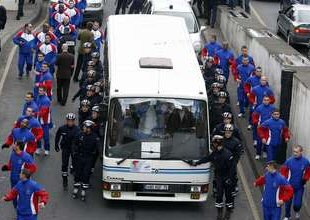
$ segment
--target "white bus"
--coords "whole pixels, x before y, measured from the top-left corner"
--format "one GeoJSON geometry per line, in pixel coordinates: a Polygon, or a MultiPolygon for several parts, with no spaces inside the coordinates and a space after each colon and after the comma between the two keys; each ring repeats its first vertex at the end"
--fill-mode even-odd
{"type": "Polygon", "coordinates": [[[118,15],[108,17],[107,32],[107,38],[105,48],[105,73],[109,83],[107,87],[107,103],[103,111],[107,118],[103,154],[103,198],[113,200],[181,201],[203,201],[207,199],[210,175],[210,163],[194,167],[189,166],[184,160],[197,160],[208,155],[210,150],[210,145],[208,125],[208,102],[205,86],[184,20],[180,18],[164,16],[136,15],[118,15]]]}

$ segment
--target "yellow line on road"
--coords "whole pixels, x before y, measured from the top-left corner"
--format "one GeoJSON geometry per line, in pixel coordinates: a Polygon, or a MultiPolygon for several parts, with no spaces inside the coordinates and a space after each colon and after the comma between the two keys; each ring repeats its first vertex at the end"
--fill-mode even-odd
{"type": "Polygon", "coordinates": [[[250,191],[250,187],[246,179],[244,171],[242,165],[239,163],[237,167],[239,175],[240,175],[241,181],[243,185],[246,196],[249,202],[250,207],[254,218],[254,220],[260,220],[260,216],[258,210],[258,208],[255,203],[252,195],[250,191]]]}

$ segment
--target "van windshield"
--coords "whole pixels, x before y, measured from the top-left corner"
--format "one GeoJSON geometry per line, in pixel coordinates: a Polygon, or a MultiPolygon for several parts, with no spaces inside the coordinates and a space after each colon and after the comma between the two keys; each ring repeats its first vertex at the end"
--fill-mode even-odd
{"type": "Polygon", "coordinates": [[[165,160],[174,159],[178,160],[187,159],[199,159],[209,154],[209,147],[207,111],[206,102],[198,100],[162,98],[120,98],[111,100],[109,121],[105,152],[106,156],[114,158],[149,159],[160,159],[165,160]]]}
{"type": "Polygon", "coordinates": [[[166,11],[157,11],[153,13],[157,15],[163,15],[179,17],[184,18],[187,28],[190,34],[192,33],[196,33],[200,30],[199,29],[197,22],[193,13],[188,12],[184,12],[166,11]]]}

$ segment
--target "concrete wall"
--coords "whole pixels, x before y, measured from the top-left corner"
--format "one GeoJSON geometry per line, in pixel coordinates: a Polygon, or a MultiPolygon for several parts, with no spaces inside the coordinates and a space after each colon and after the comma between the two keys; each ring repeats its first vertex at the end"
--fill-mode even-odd
{"type": "MultiPolygon", "coordinates": [[[[310,71],[305,71],[294,75],[293,82],[292,98],[290,120],[290,128],[293,134],[291,144],[297,143],[304,146],[304,153],[307,158],[310,158],[310,71]]],[[[305,194],[305,202],[304,203],[307,207],[310,211],[310,203],[309,205],[310,197],[310,191],[309,186],[305,194]]]]}
{"type": "Polygon", "coordinates": [[[18,6],[17,7],[18,0],[0,0],[0,4],[4,6],[7,10],[17,10],[18,6]]]}

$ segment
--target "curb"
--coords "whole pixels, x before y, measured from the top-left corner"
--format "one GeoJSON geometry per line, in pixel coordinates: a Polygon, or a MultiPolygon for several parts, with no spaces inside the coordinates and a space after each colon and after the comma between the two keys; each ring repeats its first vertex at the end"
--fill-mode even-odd
{"type": "MultiPolygon", "coordinates": [[[[36,13],[33,17],[28,20],[25,21],[25,23],[32,23],[36,21],[40,16],[42,12],[43,6],[43,0],[39,0],[38,2],[38,6],[39,6],[38,10],[34,10],[36,11],[36,13]]],[[[15,29],[3,39],[1,41],[1,47],[3,48],[9,39],[10,39],[22,28],[20,27],[15,29]]]]}

